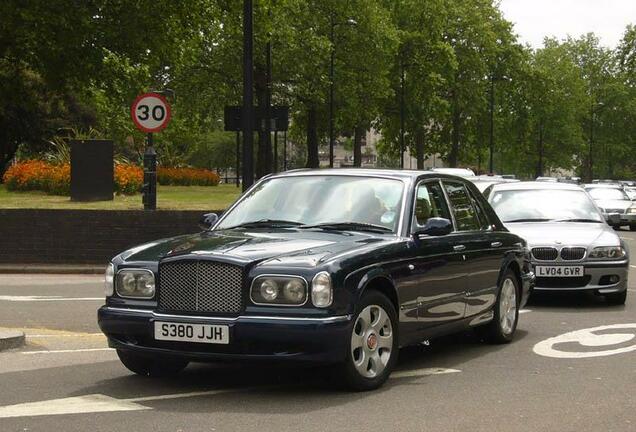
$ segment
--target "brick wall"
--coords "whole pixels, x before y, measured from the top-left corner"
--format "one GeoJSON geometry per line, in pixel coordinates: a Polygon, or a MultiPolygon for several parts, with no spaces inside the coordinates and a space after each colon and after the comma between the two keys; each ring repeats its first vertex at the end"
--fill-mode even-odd
{"type": "Polygon", "coordinates": [[[131,247],[151,240],[183,234],[199,232],[198,222],[204,211],[158,211],[154,212],[136,211],[62,210],[7,209],[0,211],[0,263],[33,264],[102,264],[118,253],[131,247]]]}

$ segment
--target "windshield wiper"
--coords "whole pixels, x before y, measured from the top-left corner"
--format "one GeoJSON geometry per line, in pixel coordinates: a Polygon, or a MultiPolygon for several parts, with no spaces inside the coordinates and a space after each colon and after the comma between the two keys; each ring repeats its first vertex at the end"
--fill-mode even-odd
{"type": "Polygon", "coordinates": [[[552,221],[552,219],[546,218],[520,218],[522,219],[506,220],[502,222],[506,223],[523,222],[543,222],[552,221]]]}
{"type": "Polygon", "coordinates": [[[553,221],[556,222],[573,222],[592,223],[604,223],[600,221],[595,219],[581,218],[567,218],[565,219],[561,219],[553,221]]]}
{"type": "Polygon", "coordinates": [[[293,227],[302,225],[302,223],[294,221],[281,220],[271,219],[262,219],[260,220],[247,222],[236,225],[224,229],[247,228],[270,227],[293,227]]]}
{"type": "Polygon", "coordinates": [[[328,223],[323,223],[311,225],[303,225],[298,228],[307,229],[316,228],[328,230],[349,230],[356,231],[387,232],[393,232],[393,230],[389,228],[379,225],[365,223],[355,222],[326,222],[328,223]]]}

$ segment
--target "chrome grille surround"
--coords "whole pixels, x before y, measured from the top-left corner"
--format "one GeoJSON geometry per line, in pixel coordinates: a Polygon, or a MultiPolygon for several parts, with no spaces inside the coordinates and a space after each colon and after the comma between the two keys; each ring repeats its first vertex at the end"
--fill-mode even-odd
{"type": "Polygon", "coordinates": [[[239,266],[215,261],[184,259],[159,264],[158,306],[160,310],[187,312],[237,314],[243,310],[243,269],[239,266]]]}
{"type": "Polygon", "coordinates": [[[564,247],[560,252],[560,256],[562,260],[567,261],[577,261],[582,260],[585,256],[586,252],[586,248],[582,247],[564,247]]]}
{"type": "Polygon", "coordinates": [[[532,255],[536,260],[541,261],[555,261],[558,256],[558,252],[556,248],[552,247],[536,247],[532,249],[532,255]]]}

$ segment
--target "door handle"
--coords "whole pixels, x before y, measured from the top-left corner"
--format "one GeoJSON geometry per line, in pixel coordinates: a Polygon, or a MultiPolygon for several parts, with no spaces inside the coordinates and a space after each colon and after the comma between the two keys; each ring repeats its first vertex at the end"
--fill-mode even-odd
{"type": "Polygon", "coordinates": [[[499,241],[496,241],[491,243],[491,247],[495,248],[500,247],[504,244],[503,243],[499,241]]]}
{"type": "Polygon", "coordinates": [[[457,245],[453,246],[454,251],[460,252],[458,251],[463,251],[467,248],[466,247],[465,245],[457,245]]]}

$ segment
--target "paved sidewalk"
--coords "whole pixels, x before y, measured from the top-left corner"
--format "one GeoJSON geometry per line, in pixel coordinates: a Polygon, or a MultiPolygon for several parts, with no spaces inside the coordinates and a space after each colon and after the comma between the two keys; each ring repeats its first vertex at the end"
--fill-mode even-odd
{"type": "Polygon", "coordinates": [[[94,264],[84,265],[70,265],[38,264],[0,264],[0,274],[103,274],[107,265],[98,265],[94,264]]]}

